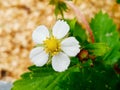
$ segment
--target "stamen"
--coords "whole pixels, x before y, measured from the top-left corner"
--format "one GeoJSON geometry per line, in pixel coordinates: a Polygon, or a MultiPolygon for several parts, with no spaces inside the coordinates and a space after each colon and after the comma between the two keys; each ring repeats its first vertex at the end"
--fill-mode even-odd
{"type": "Polygon", "coordinates": [[[44,41],[44,45],[46,53],[48,53],[52,55],[53,56],[59,53],[60,51],[60,41],[53,36],[50,36],[52,37],[48,38],[44,41]]]}

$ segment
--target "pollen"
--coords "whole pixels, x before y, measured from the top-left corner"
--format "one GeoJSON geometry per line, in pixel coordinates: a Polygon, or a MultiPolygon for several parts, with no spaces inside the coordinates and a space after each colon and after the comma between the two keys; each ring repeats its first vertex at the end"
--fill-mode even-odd
{"type": "Polygon", "coordinates": [[[44,43],[45,51],[53,56],[59,53],[60,51],[60,41],[53,36],[52,36],[48,38],[44,41],[44,43]]]}

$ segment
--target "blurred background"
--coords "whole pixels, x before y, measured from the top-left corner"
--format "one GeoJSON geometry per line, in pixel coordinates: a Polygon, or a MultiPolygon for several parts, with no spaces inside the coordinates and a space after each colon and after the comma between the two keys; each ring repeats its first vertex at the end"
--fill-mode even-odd
{"type": "MultiPolygon", "coordinates": [[[[0,0],[0,80],[11,81],[13,81],[19,78],[21,74],[27,71],[27,69],[32,63],[30,62],[29,55],[30,50],[33,48],[34,44],[32,41],[31,35],[34,29],[39,25],[43,24],[50,28],[54,25],[56,19],[54,13],[54,6],[50,5],[49,4],[49,0],[0,0]]],[[[108,13],[111,18],[113,18],[114,21],[117,25],[117,27],[120,31],[120,4],[118,4],[117,5],[116,0],[73,0],[73,1],[78,7],[85,16],[89,23],[92,17],[93,18],[95,14],[101,10],[106,13],[108,13]]],[[[69,9],[68,10],[65,14],[65,18],[71,18],[71,19],[75,17],[74,13],[69,9]]]]}

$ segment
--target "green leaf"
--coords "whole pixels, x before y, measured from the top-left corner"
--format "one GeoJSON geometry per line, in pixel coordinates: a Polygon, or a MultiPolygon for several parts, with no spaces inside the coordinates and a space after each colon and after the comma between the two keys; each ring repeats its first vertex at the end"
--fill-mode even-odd
{"type": "Polygon", "coordinates": [[[120,0],[116,0],[118,4],[120,4],[120,0]]]}
{"type": "Polygon", "coordinates": [[[73,66],[79,64],[80,61],[79,60],[77,57],[71,57],[71,61],[70,66],[73,66]]]}
{"type": "MultiPolygon", "coordinates": [[[[59,73],[54,71],[51,71],[52,68],[47,66],[41,67],[31,66],[29,69],[32,71],[24,74],[23,74],[21,79],[14,82],[14,84],[12,90],[80,90],[78,89],[85,90],[93,90],[91,89],[98,90],[115,90],[119,84],[120,77],[117,76],[114,71],[111,67],[105,67],[100,63],[96,63],[94,67],[92,68],[88,67],[90,63],[92,63],[90,59],[86,64],[82,65],[80,69],[79,66],[76,65],[75,65],[71,67],[67,70],[64,72],[59,73]]],[[[76,58],[72,59],[75,60],[75,59],[76,58]]]]}
{"type": "Polygon", "coordinates": [[[22,75],[20,76],[25,79],[26,79],[30,77],[31,72],[27,72],[22,75]]]}
{"type": "Polygon", "coordinates": [[[87,36],[85,31],[82,27],[77,21],[76,19],[71,19],[73,20],[66,20],[70,27],[70,36],[72,36],[76,37],[76,39],[81,43],[79,44],[84,45],[87,41],[87,36]]]}
{"type": "Polygon", "coordinates": [[[32,66],[28,68],[32,71],[24,74],[23,74],[21,79],[16,81],[15,83],[14,81],[14,85],[12,89],[13,90],[63,90],[61,89],[60,89],[58,83],[59,85],[59,82],[69,76],[69,73],[75,72],[78,70],[74,68],[71,68],[68,70],[64,72],[60,73],[53,71],[51,67],[50,66],[48,70],[48,66],[42,67],[42,68],[40,67],[32,66]]]}
{"type": "Polygon", "coordinates": [[[119,35],[116,29],[116,26],[112,19],[106,14],[104,14],[101,12],[99,12],[99,13],[95,15],[94,20],[93,18],[90,24],[91,28],[92,28],[95,39],[95,42],[104,43],[110,48],[109,51],[110,52],[106,52],[108,53],[104,55],[103,60],[105,64],[112,65],[116,62],[117,62],[118,58],[120,58],[119,51],[119,35]]]}
{"type": "Polygon", "coordinates": [[[63,16],[61,17],[64,17],[63,12],[66,12],[67,8],[67,6],[63,1],[59,0],[50,0],[50,4],[55,6],[55,12],[54,10],[56,17],[60,14],[63,16]]]}
{"type": "Polygon", "coordinates": [[[66,19],[66,22],[69,24],[70,28],[70,36],[73,36],[73,32],[75,27],[75,25],[77,21],[75,18],[73,19],[66,19]]]}
{"type": "Polygon", "coordinates": [[[120,46],[119,48],[120,44],[116,44],[115,47],[112,48],[109,53],[108,53],[103,57],[103,61],[104,59],[105,64],[112,65],[114,64],[119,60],[120,56],[120,50],[119,52],[120,46]]]}
{"type": "Polygon", "coordinates": [[[87,61],[80,63],[81,67],[87,68],[85,67],[90,68],[91,65],[93,65],[93,63],[91,59],[88,59],[87,61]]]}
{"type": "Polygon", "coordinates": [[[86,78],[84,82],[84,85],[85,83],[87,87],[85,88],[88,88],[84,90],[93,90],[91,89],[98,90],[117,90],[116,87],[117,89],[116,85],[119,81],[119,79],[112,68],[110,67],[103,67],[105,66],[101,64],[97,64],[93,67],[95,68],[88,68],[84,69],[84,75],[88,75],[89,74],[88,78],[87,76],[83,76],[83,78],[86,78]]]}
{"type": "Polygon", "coordinates": [[[77,22],[76,23],[74,27],[73,33],[73,37],[74,36],[78,39],[80,43],[85,43],[83,42],[87,41],[87,36],[85,30],[86,29],[83,29],[81,25],[77,22]]]}
{"type": "Polygon", "coordinates": [[[90,54],[97,56],[101,56],[108,52],[109,50],[108,44],[107,46],[105,43],[92,43],[94,44],[89,44],[85,46],[85,50],[86,48],[88,50],[90,54]]]}
{"type": "MultiPolygon", "coordinates": [[[[117,76],[114,71],[111,67],[104,67],[104,65],[103,65],[99,63],[100,64],[95,65],[94,68],[90,68],[86,67],[85,69],[85,67],[80,69],[80,72],[78,72],[70,73],[69,76],[60,81],[59,86],[59,87],[63,89],[60,90],[115,90],[119,89],[117,87],[118,84],[119,86],[119,82],[120,78],[118,77],[117,76]],[[64,87],[63,85],[64,83],[64,87]]],[[[89,60],[88,63],[90,63],[89,60]]]]}
{"type": "Polygon", "coordinates": [[[102,12],[98,12],[100,13],[96,14],[94,20],[93,18],[90,24],[93,31],[94,37],[95,35],[95,41],[98,42],[104,42],[110,46],[111,48],[114,47],[115,44],[118,43],[119,38],[118,33],[116,29],[116,26],[114,22],[113,24],[113,20],[110,18],[109,17],[107,14],[103,14],[102,12]]]}

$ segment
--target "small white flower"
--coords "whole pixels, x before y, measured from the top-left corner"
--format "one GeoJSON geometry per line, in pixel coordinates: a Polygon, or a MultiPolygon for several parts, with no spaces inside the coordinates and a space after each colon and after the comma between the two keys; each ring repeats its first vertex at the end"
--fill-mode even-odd
{"type": "Polygon", "coordinates": [[[51,34],[48,29],[43,25],[37,27],[35,31],[33,32],[32,37],[33,41],[37,44],[40,44],[40,46],[35,48],[31,50],[30,55],[30,57],[33,63],[37,66],[41,66],[45,65],[48,61],[50,57],[51,56],[52,56],[51,61],[52,59],[52,66],[54,70],[60,72],[65,71],[68,67],[70,63],[70,58],[68,57],[72,56],[76,56],[80,50],[79,47],[80,49],[79,43],[74,37],[70,37],[66,38],[65,37],[69,31],[70,27],[69,26],[66,22],[62,20],[58,20],[53,27],[52,32],[51,34]]]}

